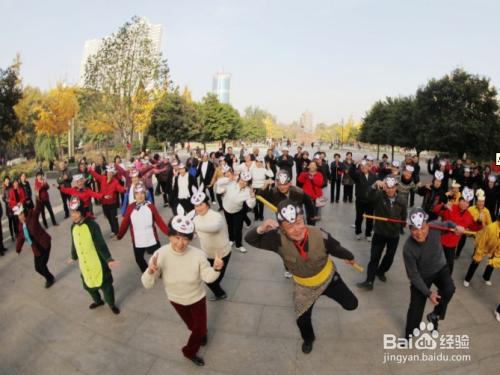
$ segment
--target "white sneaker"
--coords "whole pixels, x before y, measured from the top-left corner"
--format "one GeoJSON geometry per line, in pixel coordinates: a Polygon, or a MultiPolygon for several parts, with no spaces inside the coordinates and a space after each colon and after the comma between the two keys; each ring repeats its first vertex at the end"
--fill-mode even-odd
{"type": "Polygon", "coordinates": [[[468,281],[464,280],[463,283],[464,287],[468,288],[470,284],[468,281]]]}
{"type": "Polygon", "coordinates": [[[288,279],[292,278],[292,274],[288,271],[285,271],[284,273],[284,277],[288,279]]]}
{"type": "Polygon", "coordinates": [[[353,224],[352,223],[351,228],[355,228],[356,226],[357,225],[353,224]]]}
{"type": "Polygon", "coordinates": [[[248,251],[242,246],[240,247],[235,248],[242,253],[246,253],[248,251]]]}
{"type": "Polygon", "coordinates": [[[365,238],[367,239],[366,240],[369,242],[373,241],[372,240],[372,237],[370,236],[365,238]]]}
{"type": "Polygon", "coordinates": [[[234,244],[234,241],[230,241],[229,244],[230,242],[230,246],[231,248],[234,244]]]}
{"type": "Polygon", "coordinates": [[[492,286],[492,282],[488,280],[486,280],[484,281],[486,286],[492,286]]]}
{"type": "Polygon", "coordinates": [[[246,224],[245,222],[245,227],[247,228],[251,228],[252,224],[250,223],[251,224],[246,224]]]}
{"type": "Polygon", "coordinates": [[[215,205],[216,203],[216,201],[214,201],[213,200],[212,205],[215,205]]]}
{"type": "Polygon", "coordinates": [[[356,235],[356,239],[359,240],[361,240],[362,236],[361,238],[361,235],[357,234],[359,235],[356,235]]]}
{"type": "Polygon", "coordinates": [[[500,313],[495,310],[494,311],[494,315],[495,313],[496,320],[500,322],[500,313]]]}

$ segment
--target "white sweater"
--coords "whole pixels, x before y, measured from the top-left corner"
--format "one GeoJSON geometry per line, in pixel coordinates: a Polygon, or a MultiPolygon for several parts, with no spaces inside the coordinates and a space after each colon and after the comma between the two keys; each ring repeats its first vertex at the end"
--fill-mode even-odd
{"type": "Polygon", "coordinates": [[[226,222],[221,214],[211,209],[209,209],[205,215],[196,215],[193,220],[195,225],[195,229],[200,241],[200,245],[202,249],[206,254],[209,259],[214,259],[217,251],[222,259],[231,252],[231,246],[229,240],[226,222]]]}
{"type": "Polygon", "coordinates": [[[190,305],[195,303],[202,299],[206,294],[202,282],[210,283],[216,280],[220,273],[211,267],[203,251],[189,245],[183,253],[176,252],[172,249],[170,243],[158,249],[150,259],[150,263],[155,255],[158,254],[157,264],[159,268],[155,274],[150,274],[148,270],[143,273],[141,280],[145,288],[148,289],[152,287],[161,275],[166,293],[169,299],[173,302],[183,305],[190,305]]]}
{"type": "Polygon", "coordinates": [[[251,170],[252,178],[252,188],[256,189],[260,189],[264,187],[265,182],[268,178],[272,178],[274,177],[274,173],[269,168],[269,170],[263,167],[259,168],[260,167],[256,167],[251,170]]]}
{"type": "Polygon", "coordinates": [[[223,207],[225,211],[232,214],[236,213],[241,210],[245,201],[249,208],[255,207],[256,202],[256,198],[250,196],[251,189],[248,186],[242,189],[240,187],[238,183],[233,181],[227,185],[226,190],[223,196],[223,207]]]}

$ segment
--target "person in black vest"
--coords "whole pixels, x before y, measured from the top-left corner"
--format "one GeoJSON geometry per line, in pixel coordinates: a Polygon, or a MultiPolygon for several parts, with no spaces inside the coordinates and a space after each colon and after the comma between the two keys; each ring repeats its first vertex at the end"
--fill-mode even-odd
{"type": "Polygon", "coordinates": [[[174,178],[173,183],[173,187],[172,191],[173,199],[172,209],[175,215],[177,215],[177,208],[179,204],[183,207],[185,212],[190,212],[194,207],[191,202],[192,190],[193,186],[197,187],[196,181],[195,177],[190,174],[186,171],[186,166],[182,163],[177,165],[177,172],[174,178]]]}
{"type": "Polygon", "coordinates": [[[24,206],[28,209],[33,209],[34,207],[32,189],[27,177],[26,173],[22,172],[20,176],[20,179],[19,183],[20,185],[23,189],[25,193],[26,201],[24,206]]]}
{"type": "MultiPolygon", "coordinates": [[[[72,182],[72,173],[70,172],[66,162],[62,160],[59,164],[60,175],[57,178],[57,183],[59,188],[63,187],[66,188],[71,188],[72,182]]],[[[59,190],[61,197],[65,214],[65,218],[68,218],[70,214],[69,212],[68,203],[70,196],[66,194],[59,190]]]]}
{"type": "Polygon", "coordinates": [[[344,171],[344,166],[340,159],[341,155],[338,153],[334,153],[334,159],[330,165],[330,178],[331,182],[330,195],[330,203],[335,203],[333,202],[339,203],[340,197],[340,189],[343,175],[344,171]]]}
{"type": "MultiPolygon", "coordinates": [[[[370,261],[367,268],[367,276],[365,281],[357,284],[358,287],[367,290],[372,290],[374,281],[376,275],[382,282],[386,282],[386,274],[392,265],[399,241],[401,224],[382,221],[376,221],[374,227],[374,234],[371,246],[371,252],[370,261]],[[380,261],[385,247],[386,252],[381,262],[380,261]]],[[[406,201],[400,198],[397,192],[397,181],[395,178],[388,176],[383,181],[377,180],[372,186],[368,195],[368,201],[373,204],[375,215],[383,217],[401,220],[406,220],[407,214],[406,201]]]]}
{"type": "Polygon", "coordinates": [[[422,207],[426,213],[429,217],[429,221],[437,220],[438,216],[434,211],[434,206],[443,202],[447,202],[447,198],[444,190],[443,189],[442,182],[445,175],[439,170],[434,173],[432,183],[423,185],[419,183],[417,191],[418,194],[423,197],[422,207]]]}
{"type": "Polygon", "coordinates": [[[233,168],[233,160],[234,156],[232,147],[230,145],[227,149],[227,152],[225,156],[224,156],[226,164],[227,165],[232,168],[233,168]]]}
{"type": "Polygon", "coordinates": [[[205,189],[208,189],[212,203],[215,204],[215,196],[213,186],[211,186],[211,182],[215,171],[215,167],[213,163],[209,158],[208,154],[205,152],[202,156],[202,161],[199,163],[197,171],[197,178],[200,178],[200,186],[203,182],[205,189]]]}
{"type": "Polygon", "coordinates": [[[292,171],[294,163],[293,158],[289,155],[289,151],[288,148],[284,147],[282,149],[282,155],[280,155],[277,159],[276,164],[279,169],[284,169],[288,171],[292,177],[293,179],[293,173],[292,171]]]}
{"type": "MultiPolygon", "coordinates": [[[[357,240],[361,240],[363,214],[373,215],[373,204],[368,199],[368,194],[373,184],[377,181],[377,177],[374,173],[370,172],[366,160],[362,160],[359,164],[359,169],[353,164],[348,172],[355,184],[355,189],[356,201],[355,205],[356,211],[355,228],[355,232],[357,240]]],[[[373,219],[366,219],[365,235],[368,241],[371,241],[371,234],[373,226],[373,219]]]]}

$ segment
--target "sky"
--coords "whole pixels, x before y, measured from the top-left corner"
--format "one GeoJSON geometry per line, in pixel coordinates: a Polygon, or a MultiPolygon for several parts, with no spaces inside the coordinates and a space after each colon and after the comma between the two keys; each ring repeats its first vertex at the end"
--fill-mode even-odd
{"type": "Polygon", "coordinates": [[[85,40],[107,36],[135,15],[147,17],[153,24],[162,24],[164,29],[162,50],[168,62],[174,85],[189,86],[195,100],[201,99],[211,89],[213,73],[222,70],[231,73],[231,102],[241,113],[247,106],[257,106],[271,112],[281,122],[289,123],[298,120],[302,112],[309,110],[315,123],[334,123],[351,116],[360,120],[374,102],[387,96],[410,95],[432,78],[439,78],[457,68],[489,77],[493,85],[500,87],[500,30],[499,26],[500,2],[495,0],[343,0],[274,0],[202,0],[198,1],[144,0],[85,0],[0,0],[0,68],[8,67],[17,53],[21,54],[23,84],[48,89],[58,82],[77,83],[85,40]]]}

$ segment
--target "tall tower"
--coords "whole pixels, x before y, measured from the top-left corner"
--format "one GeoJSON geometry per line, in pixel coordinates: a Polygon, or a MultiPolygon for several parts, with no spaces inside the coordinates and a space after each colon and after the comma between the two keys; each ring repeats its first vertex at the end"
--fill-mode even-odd
{"type": "Polygon", "coordinates": [[[213,78],[212,91],[218,98],[219,102],[228,104],[230,96],[230,84],[231,74],[222,71],[215,74],[213,78]]]}
{"type": "Polygon", "coordinates": [[[308,111],[306,111],[301,115],[299,124],[304,131],[305,132],[309,133],[313,133],[315,130],[313,123],[312,113],[308,111]]]}

